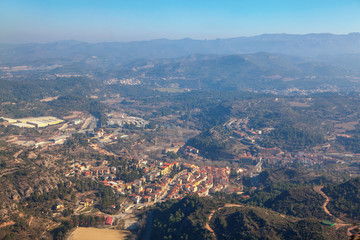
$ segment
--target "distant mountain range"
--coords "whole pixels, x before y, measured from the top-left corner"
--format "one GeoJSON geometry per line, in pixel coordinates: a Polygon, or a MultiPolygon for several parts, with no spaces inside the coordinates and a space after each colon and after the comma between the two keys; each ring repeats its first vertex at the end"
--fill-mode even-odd
{"type": "Polygon", "coordinates": [[[157,84],[161,86],[178,86],[182,88],[197,89],[214,89],[231,90],[235,89],[250,90],[280,89],[295,88],[306,89],[323,88],[328,85],[335,85],[343,87],[347,87],[354,86],[354,80],[359,73],[354,69],[350,70],[347,68],[333,64],[309,61],[296,57],[291,57],[284,55],[264,53],[257,53],[255,54],[231,55],[193,55],[185,57],[173,59],[147,60],[139,60],[127,65],[115,72],[114,76],[121,76],[124,78],[131,78],[140,79],[145,85],[154,86],[157,84]]]}
{"type": "Polygon", "coordinates": [[[197,40],[189,39],[173,40],[161,39],[148,41],[128,42],[114,42],[92,43],[73,41],[63,41],[47,43],[9,44],[0,44],[0,64],[16,64],[30,62],[39,62],[47,61],[51,63],[57,63],[65,61],[79,61],[94,58],[112,62],[122,63],[139,59],[177,58],[195,54],[219,54],[223,55],[238,54],[246,54],[260,52],[278,53],[295,56],[318,58],[322,55],[360,54],[360,33],[353,33],[345,35],[324,34],[318,34],[295,35],[287,34],[269,34],[251,37],[244,37],[224,39],[206,40],[197,40]]]}
{"type": "Polygon", "coordinates": [[[139,84],[153,88],[162,87],[176,87],[193,89],[244,90],[276,90],[295,89],[348,90],[360,89],[360,33],[352,33],[345,35],[323,34],[291,35],[287,34],[274,34],[226,39],[206,40],[194,40],[190,39],[174,40],[163,39],[147,41],[121,43],[89,43],[74,41],[63,41],[48,43],[8,44],[0,44],[0,77],[5,79],[20,80],[30,80],[34,78],[46,79],[59,75],[85,75],[101,81],[112,79],[119,84],[139,84]],[[26,66],[13,68],[15,66],[26,66]]]}

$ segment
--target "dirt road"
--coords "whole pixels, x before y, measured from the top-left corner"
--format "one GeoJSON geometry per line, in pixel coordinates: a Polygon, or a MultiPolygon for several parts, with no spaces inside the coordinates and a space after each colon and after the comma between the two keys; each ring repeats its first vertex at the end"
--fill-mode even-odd
{"type": "Polygon", "coordinates": [[[209,224],[215,212],[220,210],[226,207],[244,207],[244,205],[236,204],[225,204],[225,206],[224,206],[212,211],[209,216],[208,218],[208,222],[206,223],[205,228],[210,231],[213,236],[214,236],[216,240],[217,239],[216,235],[214,231],[210,226],[209,224]]]}
{"type": "Polygon", "coordinates": [[[346,223],[338,218],[337,218],[332,214],[330,212],[327,208],[328,203],[330,202],[330,198],[322,191],[323,186],[316,186],[315,185],[314,190],[323,196],[326,200],[322,207],[325,213],[332,217],[336,220],[335,225],[336,229],[338,229],[342,227],[348,227],[347,230],[347,235],[349,239],[358,239],[358,237],[359,237],[357,233],[353,234],[351,231],[356,229],[358,227],[356,226],[351,226],[351,224],[346,223]],[[352,227],[349,227],[350,226],[352,227]]]}
{"type": "Polygon", "coordinates": [[[332,214],[330,212],[327,208],[327,206],[330,201],[329,197],[322,191],[323,186],[315,186],[314,189],[317,193],[321,194],[326,200],[322,206],[323,209],[326,214],[334,218],[338,224],[339,223],[344,224],[344,221],[343,221],[338,218],[337,218],[332,214]]]}

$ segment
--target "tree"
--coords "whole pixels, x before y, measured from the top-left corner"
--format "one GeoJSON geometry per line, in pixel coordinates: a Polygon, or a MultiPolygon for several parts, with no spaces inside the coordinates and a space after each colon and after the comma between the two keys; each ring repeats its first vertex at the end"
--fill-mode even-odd
{"type": "Polygon", "coordinates": [[[230,174],[230,178],[235,179],[236,179],[238,175],[236,171],[236,169],[232,168],[231,169],[230,174]]]}
{"type": "Polygon", "coordinates": [[[0,168],[6,168],[7,165],[5,161],[2,161],[0,164],[0,168]]]}
{"type": "Polygon", "coordinates": [[[71,195],[71,199],[72,201],[76,201],[76,196],[73,192],[71,195]]]}
{"type": "Polygon", "coordinates": [[[178,157],[178,156],[175,152],[171,151],[169,151],[165,154],[172,159],[177,159],[178,157]]]}

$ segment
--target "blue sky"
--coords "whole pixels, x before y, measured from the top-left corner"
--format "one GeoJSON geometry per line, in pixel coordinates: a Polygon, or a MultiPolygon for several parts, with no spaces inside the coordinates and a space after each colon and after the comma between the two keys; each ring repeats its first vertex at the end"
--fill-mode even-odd
{"type": "Polygon", "coordinates": [[[200,39],[209,39],[259,35],[266,33],[291,33],[295,34],[314,33],[327,33],[344,34],[352,32],[360,32],[360,0],[251,0],[157,0],[16,0],[0,0],[0,42],[5,43],[36,42],[45,42],[61,40],[76,40],[92,42],[115,41],[129,41],[146,40],[162,38],[175,39],[187,38],[200,39]]]}

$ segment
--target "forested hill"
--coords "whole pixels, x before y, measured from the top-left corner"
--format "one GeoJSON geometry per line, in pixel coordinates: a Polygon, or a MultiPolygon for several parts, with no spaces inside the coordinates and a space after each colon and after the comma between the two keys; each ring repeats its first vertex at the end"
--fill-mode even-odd
{"type": "Polygon", "coordinates": [[[228,90],[239,89],[245,90],[246,89],[258,90],[267,89],[282,89],[290,87],[305,88],[315,88],[324,84],[334,84],[335,82],[340,86],[346,86],[344,79],[345,74],[357,75],[357,70],[348,68],[338,64],[331,64],[277,54],[262,52],[259,53],[249,54],[213,55],[192,55],[180,58],[142,61],[137,61],[129,65],[135,71],[124,71],[124,69],[119,70],[118,73],[129,77],[136,77],[141,80],[141,76],[145,76],[148,83],[155,80],[158,84],[166,78],[168,84],[177,84],[182,87],[193,89],[224,89],[228,90]]]}
{"type": "Polygon", "coordinates": [[[335,231],[335,228],[331,229],[329,227],[323,226],[319,220],[311,219],[294,219],[277,213],[272,211],[259,208],[239,207],[233,207],[229,208],[224,208],[216,212],[210,223],[214,230],[218,240],[228,240],[236,239],[240,240],[244,239],[264,239],[285,240],[292,239],[296,240],[307,239],[319,239],[328,240],[343,239],[344,230],[335,231]]]}
{"type": "Polygon", "coordinates": [[[336,185],[332,185],[326,186],[323,190],[331,199],[328,205],[328,209],[338,217],[345,217],[353,219],[360,220],[360,177],[358,177],[336,185]]]}
{"type": "Polygon", "coordinates": [[[179,201],[168,202],[160,204],[154,212],[153,227],[151,235],[151,239],[213,239],[232,239],[285,239],[322,239],[327,240],[342,239],[345,234],[345,229],[340,229],[330,228],[322,225],[320,220],[313,218],[299,218],[287,216],[267,209],[244,205],[225,205],[225,201],[218,198],[201,198],[195,196],[191,197],[186,197],[179,201]],[[214,231],[215,235],[206,229],[206,225],[212,212],[214,213],[211,218],[209,224],[214,231]]]}
{"type": "Polygon", "coordinates": [[[188,240],[207,239],[211,239],[211,233],[204,228],[207,221],[207,218],[211,211],[223,205],[221,203],[207,198],[191,197],[187,197],[179,201],[168,201],[164,203],[158,204],[158,206],[154,212],[153,228],[151,234],[151,240],[164,239],[184,239],[188,240]]]}

